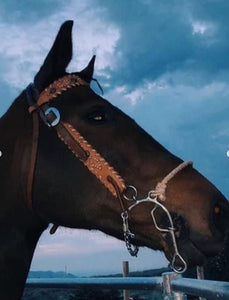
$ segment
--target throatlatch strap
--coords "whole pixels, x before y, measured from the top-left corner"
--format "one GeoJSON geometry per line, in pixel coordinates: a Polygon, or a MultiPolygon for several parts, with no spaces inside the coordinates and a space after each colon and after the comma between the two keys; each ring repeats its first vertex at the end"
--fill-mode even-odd
{"type": "MultiPolygon", "coordinates": [[[[32,114],[32,125],[33,129],[32,129],[31,150],[30,159],[28,173],[27,177],[26,198],[26,203],[29,208],[33,211],[32,204],[32,195],[34,176],[35,168],[37,155],[37,151],[39,135],[39,117],[37,113],[38,112],[36,112],[32,114]]],[[[29,85],[26,89],[26,96],[28,104],[31,106],[35,104],[39,95],[38,91],[35,88],[33,84],[29,84],[29,85]]]]}
{"type": "Polygon", "coordinates": [[[35,113],[32,115],[33,119],[33,128],[32,141],[32,145],[30,159],[30,165],[28,173],[27,186],[27,192],[26,199],[28,207],[32,210],[32,195],[33,183],[35,168],[36,160],[37,156],[37,152],[39,133],[39,118],[37,113],[35,113]]]}

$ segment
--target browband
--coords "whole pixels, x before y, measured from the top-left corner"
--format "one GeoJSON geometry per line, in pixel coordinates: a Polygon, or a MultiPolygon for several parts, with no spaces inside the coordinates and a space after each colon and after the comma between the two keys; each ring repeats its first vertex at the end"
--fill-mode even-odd
{"type": "Polygon", "coordinates": [[[89,84],[78,76],[78,75],[74,74],[70,74],[65,76],[64,76],[53,82],[46,88],[42,91],[37,100],[34,104],[29,106],[29,113],[31,113],[38,109],[43,105],[50,102],[50,101],[54,99],[65,91],[73,87],[80,86],[89,86],[89,84]]]}

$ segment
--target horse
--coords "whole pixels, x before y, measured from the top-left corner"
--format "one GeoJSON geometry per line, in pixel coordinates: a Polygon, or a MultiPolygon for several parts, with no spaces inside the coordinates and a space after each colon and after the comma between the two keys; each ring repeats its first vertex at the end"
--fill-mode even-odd
{"type": "Polygon", "coordinates": [[[1,193],[0,226],[0,297],[5,300],[20,299],[23,291],[35,248],[40,236],[50,223],[54,225],[51,230],[53,234],[59,225],[71,228],[95,229],[125,241],[127,248],[131,255],[137,255],[138,247],[143,246],[163,251],[174,269],[178,272],[190,267],[204,264],[207,258],[222,251],[228,227],[229,211],[229,204],[221,192],[194,168],[190,162],[184,162],[167,150],[140,127],[129,117],[91,89],[90,84],[93,78],[95,55],[81,72],[67,73],[66,69],[72,57],[72,31],[73,21],[66,21],[61,26],[51,49],[35,77],[33,83],[23,90],[0,120],[0,189],[1,193]]]}

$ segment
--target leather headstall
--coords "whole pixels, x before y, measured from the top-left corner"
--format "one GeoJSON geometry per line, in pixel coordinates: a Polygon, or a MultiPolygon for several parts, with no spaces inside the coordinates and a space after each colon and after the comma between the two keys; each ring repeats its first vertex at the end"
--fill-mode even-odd
{"type": "MultiPolygon", "coordinates": [[[[89,87],[88,83],[75,74],[69,74],[53,82],[39,94],[33,84],[31,84],[27,87],[26,92],[29,106],[28,110],[31,115],[32,113],[33,123],[33,131],[31,153],[27,184],[27,206],[33,211],[32,199],[34,175],[35,171],[38,147],[39,131],[39,120],[42,120],[48,127],[52,127],[56,132],[57,136],[85,166],[91,173],[95,175],[100,182],[109,190],[111,194],[119,199],[120,204],[122,211],[125,211],[122,195],[123,192],[126,188],[124,181],[118,173],[114,169],[87,141],[79,132],[78,130],[69,123],[61,120],[60,112],[54,107],[48,106],[52,101],[67,90],[79,86],[84,86],[89,87]]],[[[56,225],[50,232],[54,233],[58,226],[56,225]]]]}
{"type": "MultiPolygon", "coordinates": [[[[137,256],[138,251],[138,247],[131,242],[135,236],[130,230],[128,220],[129,214],[136,206],[147,202],[155,205],[151,211],[152,219],[155,227],[159,232],[169,234],[172,240],[174,252],[171,264],[173,270],[178,273],[184,272],[187,267],[187,263],[181,255],[178,250],[175,232],[176,228],[171,215],[167,208],[161,203],[167,199],[165,194],[168,182],[177,174],[187,167],[193,164],[191,161],[182,162],[175,168],[168,173],[156,186],[154,190],[149,191],[148,196],[142,199],[137,199],[137,189],[133,186],[126,187],[124,180],[106,160],[88,142],[72,124],[62,120],[60,113],[57,108],[49,105],[52,101],[67,90],[78,86],[89,87],[88,83],[75,74],[69,74],[53,82],[43,91],[39,94],[33,84],[29,85],[26,90],[27,99],[29,106],[28,110],[33,119],[33,129],[30,161],[28,173],[26,201],[29,208],[33,211],[32,195],[33,193],[33,184],[37,157],[40,119],[49,127],[53,128],[57,136],[68,148],[101,183],[109,190],[111,194],[119,200],[121,211],[121,216],[123,223],[123,235],[126,246],[129,252],[132,256],[137,256]],[[167,217],[169,228],[158,226],[155,215],[157,208],[162,209],[167,217]],[[126,208],[124,204],[124,199],[134,201],[131,205],[126,208]],[[128,188],[134,192],[132,196],[128,197],[125,193],[128,188]],[[181,265],[176,265],[177,259],[181,265]]],[[[54,224],[50,231],[51,235],[57,230],[58,224],[54,224]]]]}

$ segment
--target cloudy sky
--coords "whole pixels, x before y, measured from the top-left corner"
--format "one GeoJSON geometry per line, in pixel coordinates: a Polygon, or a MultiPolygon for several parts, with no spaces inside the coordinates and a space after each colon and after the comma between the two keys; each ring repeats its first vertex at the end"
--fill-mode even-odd
{"type": "MultiPolygon", "coordinates": [[[[105,90],[105,97],[134,118],[146,130],[172,152],[185,160],[194,160],[194,166],[216,185],[229,198],[229,179],[228,175],[229,159],[227,152],[229,148],[229,58],[229,0],[159,0],[111,0],[107,1],[97,0],[67,0],[42,0],[38,1],[22,0],[7,0],[0,2],[0,64],[1,68],[0,79],[0,116],[4,113],[21,90],[31,82],[49,49],[62,22],[68,19],[74,20],[74,58],[68,70],[76,71],[84,67],[93,54],[97,55],[95,74],[105,90]]],[[[121,260],[130,260],[131,269],[144,269],[165,266],[167,262],[161,253],[143,249],[137,259],[131,259],[128,255],[123,243],[100,233],[65,229],[61,228],[53,237],[45,233],[41,238],[32,265],[32,270],[64,270],[66,265],[69,272],[86,274],[116,272],[121,270],[121,260]]]]}

